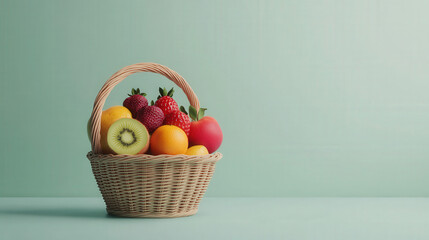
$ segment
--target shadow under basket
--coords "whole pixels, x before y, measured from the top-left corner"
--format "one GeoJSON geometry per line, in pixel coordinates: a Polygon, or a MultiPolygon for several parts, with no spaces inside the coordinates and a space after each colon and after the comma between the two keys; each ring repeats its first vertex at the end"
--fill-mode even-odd
{"type": "Polygon", "coordinates": [[[215,169],[215,163],[222,157],[222,153],[217,153],[200,156],[176,155],[157,155],[157,156],[142,154],[138,155],[126,155],[96,154],[89,152],[87,156],[91,163],[93,172],[107,208],[107,212],[111,215],[126,217],[181,217],[195,214],[198,210],[199,203],[203,196],[207,188],[215,169]]]}

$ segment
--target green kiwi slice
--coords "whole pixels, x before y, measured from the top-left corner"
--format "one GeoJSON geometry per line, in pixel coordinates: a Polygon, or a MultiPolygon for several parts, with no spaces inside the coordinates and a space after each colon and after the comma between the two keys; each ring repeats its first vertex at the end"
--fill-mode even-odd
{"type": "Polygon", "coordinates": [[[132,155],[146,152],[148,148],[149,144],[149,134],[146,128],[142,123],[137,120],[129,118],[123,118],[114,122],[110,127],[107,134],[107,141],[108,145],[115,153],[120,154],[125,154],[132,155]]]}

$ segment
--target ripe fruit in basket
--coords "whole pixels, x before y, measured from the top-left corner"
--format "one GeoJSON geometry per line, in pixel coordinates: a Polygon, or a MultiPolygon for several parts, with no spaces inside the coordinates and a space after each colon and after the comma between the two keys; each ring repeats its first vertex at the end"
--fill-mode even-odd
{"type": "Polygon", "coordinates": [[[141,93],[139,88],[135,89],[134,88],[131,90],[131,94],[128,94],[129,97],[124,100],[123,105],[125,107],[129,109],[133,116],[135,118],[138,111],[144,107],[148,106],[148,100],[145,98],[146,94],[147,93],[141,93]]]}
{"type": "Polygon", "coordinates": [[[180,128],[176,126],[170,125],[164,125],[155,130],[151,137],[150,144],[150,149],[151,153],[155,155],[162,154],[176,155],[177,154],[185,154],[188,148],[188,139],[184,131],[180,128]]]}
{"type": "MultiPolygon", "coordinates": [[[[100,136],[101,134],[101,144],[102,152],[107,154],[108,153],[113,153],[113,152],[110,148],[107,143],[107,133],[110,127],[113,123],[119,119],[124,118],[132,118],[132,114],[131,113],[126,107],[120,106],[114,106],[112,107],[107,109],[102,112],[101,121],[100,136]]],[[[89,138],[90,138],[91,132],[91,123],[89,119],[88,123],[87,128],[89,138]]]]}
{"type": "Polygon", "coordinates": [[[186,113],[179,111],[175,111],[166,115],[164,120],[163,125],[174,125],[181,128],[186,134],[187,135],[189,135],[190,129],[190,125],[191,123],[187,113],[186,113]]]}
{"type": "Polygon", "coordinates": [[[190,106],[189,111],[190,117],[195,121],[191,122],[189,137],[189,142],[190,146],[199,145],[203,145],[207,148],[209,153],[215,152],[220,146],[222,142],[223,138],[223,134],[219,125],[217,121],[212,117],[208,116],[204,116],[205,108],[200,108],[198,115],[196,109],[192,106],[190,106]]]}
{"type": "Polygon", "coordinates": [[[191,147],[190,147],[185,154],[188,155],[205,155],[209,154],[209,153],[206,147],[202,145],[196,145],[191,147]]]}
{"type": "Polygon", "coordinates": [[[165,117],[163,112],[159,107],[153,106],[146,106],[138,111],[136,117],[136,119],[140,121],[146,127],[149,132],[150,133],[151,133],[161,126],[163,122],[165,117]]]}
{"type": "Polygon", "coordinates": [[[107,136],[107,143],[114,153],[119,154],[126,154],[131,155],[144,153],[149,149],[150,136],[145,126],[137,120],[128,118],[124,118],[118,120],[111,125],[108,131],[107,136]]]}
{"type": "Polygon", "coordinates": [[[163,88],[165,89],[159,88],[160,95],[158,97],[157,101],[155,102],[155,106],[159,107],[163,112],[165,116],[172,112],[180,110],[179,109],[177,102],[172,98],[174,92],[174,88],[172,88],[168,93],[166,88],[163,88]]]}

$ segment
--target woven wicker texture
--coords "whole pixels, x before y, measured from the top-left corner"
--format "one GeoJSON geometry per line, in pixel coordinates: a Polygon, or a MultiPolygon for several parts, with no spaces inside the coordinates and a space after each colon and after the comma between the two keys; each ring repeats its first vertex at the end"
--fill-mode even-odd
{"type": "Polygon", "coordinates": [[[149,155],[145,154],[133,155],[114,155],[101,153],[100,136],[101,114],[106,99],[115,85],[133,73],[142,72],[150,72],[162,74],[173,82],[183,90],[192,106],[199,110],[199,101],[193,90],[181,76],[167,67],[153,63],[140,63],[125,67],[114,74],[102,87],[95,100],[91,118],[92,131],[91,136],[92,151],[87,156],[91,163],[92,169],[109,214],[126,217],[177,217],[193,215],[198,211],[199,203],[205,192],[215,169],[215,163],[222,158],[222,154],[216,153],[200,156],[176,155],[149,155]]]}

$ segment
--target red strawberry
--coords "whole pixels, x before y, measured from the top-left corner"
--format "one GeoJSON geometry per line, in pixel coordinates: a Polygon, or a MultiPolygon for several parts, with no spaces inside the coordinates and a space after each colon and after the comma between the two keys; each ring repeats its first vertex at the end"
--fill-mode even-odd
{"type": "Polygon", "coordinates": [[[181,128],[186,134],[187,135],[189,135],[191,122],[187,114],[184,113],[180,111],[175,111],[173,112],[172,112],[167,115],[166,116],[163,123],[165,125],[174,125],[181,128]]]}
{"type": "Polygon", "coordinates": [[[143,125],[144,124],[148,131],[151,133],[156,130],[159,126],[161,126],[164,120],[164,114],[160,108],[155,106],[146,106],[138,111],[137,114],[136,119],[140,121],[143,125]]]}
{"type": "Polygon", "coordinates": [[[140,93],[140,89],[139,88],[135,89],[133,88],[131,92],[132,93],[127,95],[130,96],[124,100],[123,105],[125,107],[131,111],[133,117],[136,118],[137,112],[141,109],[147,106],[148,106],[148,102],[146,98],[145,99],[146,94],[144,93],[140,93]]]}
{"type": "Polygon", "coordinates": [[[162,89],[163,88],[159,88],[160,96],[158,96],[158,100],[155,102],[155,106],[160,107],[163,112],[166,115],[172,112],[180,110],[179,109],[177,102],[172,98],[174,91],[173,87],[170,91],[167,92],[166,88],[162,89]]]}

